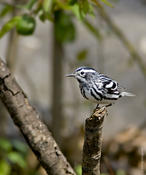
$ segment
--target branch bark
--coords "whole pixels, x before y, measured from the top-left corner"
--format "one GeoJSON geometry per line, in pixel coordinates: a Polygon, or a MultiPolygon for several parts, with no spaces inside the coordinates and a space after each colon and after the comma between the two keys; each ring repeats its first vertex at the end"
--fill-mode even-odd
{"type": "Polygon", "coordinates": [[[2,101],[5,105],[11,116],[14,122],[18,127],[29,145],[37,157],[41,164],[49,175],[75,175],[75,173],[66,159],[63,155],[51,134],[48,130],[45,124],[41,122],[38,112],[32,107],[28,100],[26,96],[13,77],[10,72],[5,63],[0,59],[0,97],[2,101]]]}
{"type": "MultiPolygon", "coordinates": [[[[11,30],[8,37],[9,37],[8,39],[7,48],[6,52],[7,64],[12,73],[14,73],[15,68],[16,64],[17,57],[18,43],[19,38],[17,32],[16,34],[16,30],[12,29],[14,30],[11,30]]],[[[1,120],[0,135],[4,136],[6,133],[7,124],[8,120],[8,116],[5,108],[4,105],[0,103],[1,115],[1,120]]],[[[18,9],[16,8],[14,8],[11,13],[11,17],[13,17],[17,15],[18,13],[18,9]]],[[[17,4],[16,1],[17,0],[11,0],[13,4],[17,4]]]]}
{"type": "Polygon", "coordinates": [[[96,110],[91,116],[92,117],[87,118],[85,124],[85,137],[83,149],[82,169],[82,175],[100,175],[100,161],[101,155],[102,137],[102,130],[105,114],[106,116],[106,108],[104,107],[96,110]]]}

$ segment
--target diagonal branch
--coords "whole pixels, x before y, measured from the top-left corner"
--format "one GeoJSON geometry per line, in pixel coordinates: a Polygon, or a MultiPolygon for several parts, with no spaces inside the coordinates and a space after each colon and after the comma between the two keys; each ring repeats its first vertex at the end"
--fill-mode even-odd
{"type": "Polygon", "coordinates": [[[75,175],[75,173],[60,150],[58,146],[53,138],[51,134],[48,130],[46,126],[39,118],[40,118],[38,113],[31,105],[28,100],[26,96],[13,77],[10,72],[5,63],[0,59],[0,97],[2,101],[5,105],[11,116],[14,122],[18,127],[29,145],[39,160],[41,164],[45,169],[48,174],[49,175],[75,175]]]}
{"type": "Polygon", "coordinates": [[[103,106],[102,108],[98,108],[91,116],[92,117],[87,118],[85,124],[85,137],[83,149],[83,153],[82,168],[82,175],[100,175],[100,161],[101,155],[102,137],[102,130],[105,114],[106,116],[106,110],[103,106]]]}

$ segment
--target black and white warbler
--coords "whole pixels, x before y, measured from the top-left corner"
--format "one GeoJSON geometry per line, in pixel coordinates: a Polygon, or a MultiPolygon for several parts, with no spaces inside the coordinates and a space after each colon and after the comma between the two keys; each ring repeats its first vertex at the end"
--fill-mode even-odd
{"type": "Polygon", "coordinates": [[[103,74],[98,73],[95,69],[87,67],[79,67],[71,74],[65,75],[68,77],[72,77],[76,78],[79,83],[80,90],[83,97],[89,100],[98,104],[111,104],[116,100],[124,96],[134,96],[134,94],[124,91],[124,89],[114,80],[103,74]]]}

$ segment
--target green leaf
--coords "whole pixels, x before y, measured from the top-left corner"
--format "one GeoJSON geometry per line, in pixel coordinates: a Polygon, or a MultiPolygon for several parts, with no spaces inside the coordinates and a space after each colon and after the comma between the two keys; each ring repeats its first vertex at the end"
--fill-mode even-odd
{"type": "Polygon", "coordinates": [[[3,151],[3,150],[8,152],[8,151],[12,150],[12,146],[10,142],[6,139],[2,138],[0,138],[0,150],[3,151]]]}
{"type": "Polygon", "coordinates": [[[82,18],[86,18],[85,17],[89,11],[90,7],[88,0],[81,0],[79,1],[80,13],[82,18]]]}
{"type": "Polygon", "coordinates": [[[94,13],[93,8],[91,4],[91,3],[88,2],[88,0],[80,0],[79,3],[80,14],[82,19],[84,19],[85,18],[87,14],[95,16],[94,15],[94,13]]]}
{"type": "Polygon", "coordinates": [[[2,160],[0,162],[0,175],[10,175],[10,170],[11,170],[10,166],[6,161],[2,160]]]}
{"type": "Polygon", "coordinates": [[[43,3],[43,8],[45,12],[48,12],[50,9],[52,4],[52,0],[44,0],[43,3]]]}
{"type": "Polygon", "coordinates": [[[35,30],[36,24],[35,20],[32,16],[25,14],[20,18],[20,19],[17,24],[16,27],[17,32],[22,35],[29,35],[33,34],[34,30],[35,30]]]}
{"type": "Polygon", "coordinates": [[[89,9],[89,4],[87,0],[81,0],[80,3],[80,7],[82,11],[86,14],[88,13],[89,9]]]}
{"type": "Polygon", "coordinates": [[[21,18],[20,16],[16,16],[14,17],[8,21],[8,22],[4,24],[0,31],[0,38],[1,38],[9,31],[16,26],[19,21],[21,18]]]}
{"type": "Polygon", "coordinates": [[[70,7],[72,12],[73,12],[76,17],[80,20],[82,20],[80,12],[79,4],[75,4],[70,7]]]}
{"type": "Polygon", "coordinates": [[[29,10],[31,10],[33,6],[37,1],[38,0],[29,0],[29,1],[24,7],[28,9],[29,10]]]}
{"type": "Polygon", "coordinates": [[[103,3],[110,7],[114,7],[113,6],[108,0],[101,0],[103,3]]]}
{"type": "Polygon", "coordinates": [[[69,0],[69,5],[72,5],[76,4],[78,0],[69,0]]]}
{"type": "Polygon", "coordinates": [[[39,12],[39,17],[42,22],[46,21],[44,20],[49,20],[53,22],[54,13],[51,13],[52,1],[53,0],[43,0],[42,6],[39,12]]]}
{"type": "Polygon", "coordinates": [[[16,152],[10,152],[7,156],[7,157],[11,162],[16,164],[20,166],[21,168],[25,168],[26,166],[26,162],[22,156],[22,155],[16,152]]]}
{"type": "Polygon", "coordinates": [[[76,171],[77,175],[81,175],[82,173],[82,169],[81,165],[77,165],[75,168],[75,173],[76,171]]]}
{"type": "Polygon", "coordinates": [[[78,51],[77,58],[80,62],[81,61],[85,60],[87,56],[88,52],[88,50],[86,49],[81,50],[79,53],[78,51]]]}
{"type": "Polygon", "coordinates": [[[70,42],[74,41],[76,34],[76,32],[74,24],[72,20],[72,17],[69,15],[61,11],[57,11],[55,14],[55,35],[58,42],[63,43],[70,42]]]}
{"type": "Polygon", "coordinates": [[[13,7],[9,5],[6,4],[2,10],[0,12],[0,18],[4,17],[6,15],[11,11],[12,11],[13,7]]]}

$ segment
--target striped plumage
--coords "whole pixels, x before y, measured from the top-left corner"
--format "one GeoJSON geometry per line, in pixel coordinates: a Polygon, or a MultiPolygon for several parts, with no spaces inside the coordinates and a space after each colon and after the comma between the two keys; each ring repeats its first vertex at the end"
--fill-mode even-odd
{"type": "Polygon", "coordinates": [[[76,78],[79,83],[80,90],[83,97],[98,104],[102,104],[104,103],[106,104],[113,103],[113,102],[121,97],[126,96],[133,96],[133,94],[126,92],[121,88],[117,82],[108,77],[103,74],[98,73],[95,69],[87,67],[80,67],[73,71],[75,72],[66,76],[68,77],[72,77],[76,78]]]}

